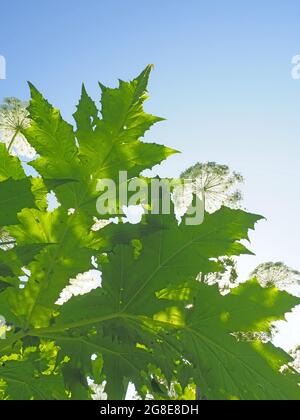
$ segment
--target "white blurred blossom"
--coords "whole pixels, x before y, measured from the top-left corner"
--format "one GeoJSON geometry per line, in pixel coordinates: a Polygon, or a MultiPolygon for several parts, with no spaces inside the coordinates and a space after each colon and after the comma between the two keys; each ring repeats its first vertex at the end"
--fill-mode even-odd
{"type": "Polygon", "coordinates": [[[217,211],[222,206],[227,206],[233,208],[239,208],[242,200],[242,194],[236,187],[244,181],[243,177],[238,173],[232,172],[228,166],[216,164],[215,162],[209,162],[207,163],[198,163],[181,174],[181,179],[188,180],[193,183],[194,194],[195,194],[201,197],[205,200],[205,210],[210,213],[217,211]]]}
{"type": "Polygon", "coordinates": [[[293,356],[294,362],[292,363],[292,367],[297,371],[300,373],[300,348],[297,348],[296,350],[291,353],[292,358],[293,356]]]}
{"type": "Polygon", "coordinates": [[[31,159],[36,155],[35,150],[31,147],[22,133],[27,128],[30,126],[29,114],[27,110],[27,104],[15,98],[5,98],[2,105],[0,105],[0,141],[6,144],[8,150],[11,154],[31,159]]]}
{"type": "Polygon", "coordinates": [[[100,287],[101,287],[101,272],[97,270],[91,270],[82,274],[78,274],[76,278],[70,280],[70,284],[63,289],[58,300],[57,300],[56,304],[61,306],[70,300],[74,296],[84,295],[100,287]]]}
{"type": "Polygon", "coordinates": [[[108,395],[105,391],[106,382],[101,383],[103,384],[98,385],[93,382],[90,382],[90,387],[92,391],[92,399],[101,401],[102,400],[108,400],[108,395]]]}
{"type": "Polygon", "coordinates": [[[293,294],[300,294],[300,273],[297,271],[287,266],[281,262],[271,263],[273,262],[269,262],[260,265],[251,273],[251,277],[256,278],[263,288],[274,287],[274,286],[280,290],[284,290],[292,293],[293,294]]]}
{"type": "Polygon", "coordinates": [[[182,217],[186,214],[193,201],[193,194],[196,193],[195,188],[195,186],[193,182],[187,182],[182,185],[177,185],[179,186],[175,187],[172,195],[172,200],[174,204],[175,209],[175,213],[179,221],[180,221],[182,217]]]}

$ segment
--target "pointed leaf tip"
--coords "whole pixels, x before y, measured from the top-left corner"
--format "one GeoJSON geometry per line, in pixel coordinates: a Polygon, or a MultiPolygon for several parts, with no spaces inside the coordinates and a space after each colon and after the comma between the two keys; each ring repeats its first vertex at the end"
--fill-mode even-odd
{"type": "Polygon", "coordinates": [[[82,83],[81,91],[83,95],[87,95],[87,91],[84,83],[82,83]]]}

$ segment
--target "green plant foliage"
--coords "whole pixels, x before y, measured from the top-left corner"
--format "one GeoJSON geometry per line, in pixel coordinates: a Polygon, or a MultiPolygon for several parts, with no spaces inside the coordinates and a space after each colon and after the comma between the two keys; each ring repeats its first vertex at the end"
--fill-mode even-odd
{"type": "Polygon", "coordinates": [[[62,377],[55,375],[43,375],[36,373],[34,364],[27,361],[12,361],[1,368],[1,376],[5,381],[7,394],[13,399],[20,400],[28,400],[32,399],[43,400],[66,399],[65,389],[62,377]]]}
{"type": "Polygon", "coordinates": [[[299,376],[291,368],[281,369],[290,363],[290,356],[270,345],[257,340],[252,342],[240,341],[236,338],[239,333],[268,333],[273,321],[283,319],[285,314],[299,303],[297,299],[274,288],[264,289],[254,279],[238,287],[226,296],[221,296],[216,286],[210,286],[197,280],[199,274],[222,273],[222,258],[251,254],[244,244],[260,216],[224,207],[206,216],[203,224],[198,226],[178,225],[175,215],[147,215],[139,225],[111,224],[97,231],[91,229],[96,220],[97,179],[108,178],[118,181],[119,171],[128,171],[129,178],[139,177],[143,170],[151,168],[176,152],[166,147],[141,141],[147,131],[161,119],[143,111],[151,65],[140,76],[129,83],[121,81],[117,90],[100,85],[102,92],[102,107],[100,111],[84,89],[75,115],[76,128],[63,120],[59,111],[51,106],[31,84],[30,125],[21,132],[38,154],[30,164],[39,174],[37,178],[26,177],[18,158],[9,155],[4,146],[0,144],[0,226],[12,240],[14,247],[0,250],[0,313],[7,321],[6,338],[0,341],[0,398],[5,399],[89,399],[93,396],[87,378],[99,385],[106,381],[105,391],[111,400],[125,398],[129,382],[133,383],[142,398],[150,394],[157,399],[210,399],[223,400],[300,399],[299,376]],[[83,296],[73,297],[61,307],[57,303],[61,292],[77,275],[92,269],[95,259],[102,273],[102,286],[83,296]],[[60,207],[49,212],[47,198],[49,192],[55,192],[60,207]],[[28,276],[21,289],[19,280],[21,276],[28,276]]]}
{"type": "Polygon", "coordinates": [[[4,144],[0,143],[0,181],[2,182],[9,179],[18,180],[19,180],[25,177],[25,175],[21,165],[18,159],[18,158],[10,156],[4,144]]]}

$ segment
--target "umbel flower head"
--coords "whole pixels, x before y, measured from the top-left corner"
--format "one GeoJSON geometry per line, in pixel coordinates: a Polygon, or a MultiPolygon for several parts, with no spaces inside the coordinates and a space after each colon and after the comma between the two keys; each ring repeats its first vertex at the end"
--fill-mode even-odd
{"type": "Polygon", "coordinates": [[[5,98],[3,102],[0,106],[0,141],[6,144],[8,150],[11,154],[20,156],[31,159],[36,155],[35,151],[29,144],[23,134],[23,130],[29,127],[30,123],[29,114],[27,108],[28,104],[16,98],[5,98]]]}
{"type": "Polygon", "coordinates": [[[300,273],[281,262],[268,262],[260,265],[251,273],[251,277],[256,278],[262,287],[266,288],[271,287],[276,287],[281,290],[287,290],[292,287],[300,287],[300,273]]]}
{"type": "Polygon", "coordinates": [[[181,178],[183,179],[192,181],[194,185],[194,194],[204,197],[205,203],[205,208],[207,212],[212,213],[218,210],[223,205],[233,208],[239,208],[242,200],[242,193],[235,187],[245,181],[240,173],[232,172],[228,166],[224,165],[220,165],[214,162],[209,162],[207,163],[198,163],[181,174],[181,178]]]}

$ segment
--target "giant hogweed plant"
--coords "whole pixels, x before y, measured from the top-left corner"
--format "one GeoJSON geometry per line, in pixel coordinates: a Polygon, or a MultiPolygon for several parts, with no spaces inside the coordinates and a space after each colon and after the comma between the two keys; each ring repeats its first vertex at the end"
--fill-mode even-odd
{"type": "Polygon", "coordinates": [[[289,356],[269,343],[265,344],[258,338],[269,332],[273,321],[278,320],[299,303],[297,299],[274,288],[263,288],[254,279],[234,289],[227,296],[221,296],[217,286],[211,286],[199,281],[199,272],[206,275],[222,271],[221,259],[252,253],[242,244],[261,217],[256,215],[224,207],[211,214],[207,213],[203,224],[191,227],[183,221],[179,226],[175,215],[147,215],[139,225],[111,224],[97,231],[91,229],[96,216],[97,180],[103,178],[118,180],[119,171],[127,170],[130,178],[139,177],[142,171],[160,163],[175,151],[160,145],[142,142],[145,132],[161,119],[143,112],[143,104],[147,97],[147,87],[151,66],[130,83],[121,81],[117,90],[102,86],[102,106],[100,112],[83,87],[80,101],[75,114],[75,128],[62,119],[60,112],[49,104],[34,86],[30,84],[31,100],[28,110],[31,125],[20,128],[21,134],[37,154],[31,164],[39,176],[26,176],[17,157],[10,156],[4,144],[0,144],[0,227],[14,246],[0,248],[0,313],[7,325],[6,335],[0,342],[0,395],[2,399],[50,400],[55,399],[91,399],[92,393],[89,380],[102,385],[110,400],[125,398],[129,382],[133,383],[141,399],[151,395],[158,399],[202,399],[221,400],[300,399],[299,377],[292,369],[289,356]],[[91,269],[96,260],[102,272],[102,286],[83,296],[74,297],[62,306],[56,305],[60,294],[72,278],[91,269]],[[60,206],[52,211],[48,210],[47,195],[54,191],[60,206]],[[237,338],[253,334],[257,339],[244,341],[237,338]],[[20,280],[25,274],[28,280],[21,286],[20,280]]]}

